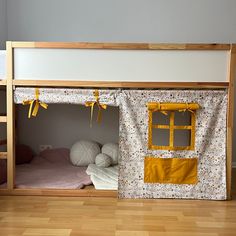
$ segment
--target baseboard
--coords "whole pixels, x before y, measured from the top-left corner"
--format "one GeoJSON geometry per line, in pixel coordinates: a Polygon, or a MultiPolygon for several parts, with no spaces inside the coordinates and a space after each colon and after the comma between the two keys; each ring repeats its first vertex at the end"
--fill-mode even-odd
{"type": "Polygon", "coordinates": [[[236,168],[236,162],[233,162],[232,165],[233,168],[236,168]]]}

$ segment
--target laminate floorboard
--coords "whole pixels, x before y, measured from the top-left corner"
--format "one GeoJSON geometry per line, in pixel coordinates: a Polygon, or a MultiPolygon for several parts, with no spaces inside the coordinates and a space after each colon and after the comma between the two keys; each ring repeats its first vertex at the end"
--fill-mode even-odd
{"type": "Polygon", "coordinates": [[[153,235],[164,236],[236,236],[236,169],[233,170],[233,199],[229,201],[186,200],[176,200],[154,199],[149,200],[131,199],[122,200],[113,198],[71,197],[5,196],[0,196],[0,236],[7,236],[91,236],[155,236],[153,235]]]}

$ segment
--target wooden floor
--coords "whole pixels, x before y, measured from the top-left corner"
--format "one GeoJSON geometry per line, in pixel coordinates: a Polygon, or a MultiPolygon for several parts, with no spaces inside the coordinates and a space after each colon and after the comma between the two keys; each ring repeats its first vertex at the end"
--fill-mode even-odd
{"type": "Polygon", "coordinates": [[[118,200],[114,198],[95,198],[61,197],[19,197],[15,196],[9,197],[0,197],[0,236],[28,236],[35,235],[74,236],[105,236],[109,235],[122,236],[152,236],[156,235],[185,236],[236,236],[236,173],[234,172],[233,183],[234,187],[233,194],[233,201],[179,200],[118,200]]]}

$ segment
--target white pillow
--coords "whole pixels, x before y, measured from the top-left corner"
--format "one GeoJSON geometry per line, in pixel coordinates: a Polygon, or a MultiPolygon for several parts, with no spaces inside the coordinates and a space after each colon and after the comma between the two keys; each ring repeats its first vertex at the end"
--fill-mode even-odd
{"type": "Polygon", "coordinates": [[[82,140],[77,142],[71,147],[70,154],[70,159],[73,165],[78,166],[87,166],[90,164],[94,164],[95,162],[96,155],[100,153],[100,149],[99,145],[95,142],[91,141],[82,140]]]}
{"type": "Polygon", "coordinates": [[[108,144],[104,144],[102,148],[102,153],[103,153],[111,157],[112,161],[112,165],[114,165],[118,164],[119,149],[119,145],[115,143],[106,143],[108,144]]]}
{"type": "Polygon", "coordinates": [[[112,162],[111,156],[110,158],[108,155],[101,153],[97,155],[95,159],[95,163],[98,167],[102,167],[106,168],[110,166],[112,162]]]}

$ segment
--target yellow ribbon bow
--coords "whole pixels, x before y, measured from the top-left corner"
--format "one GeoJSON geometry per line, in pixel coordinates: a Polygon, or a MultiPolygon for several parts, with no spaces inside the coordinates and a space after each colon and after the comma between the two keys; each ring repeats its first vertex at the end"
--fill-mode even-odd
{"type": "Polygon", "coordinates": [[[154,112],[158,111],[167,116],[168,114],[168,112],[167,111],[161,110],[161,104],[159,103],[155,104],[158,106],[154,108],[153,111],[154,112]]]}
{"type": "Polygon", "coordinates": [[[101,113],[102,109],[106,110],[107,109],[107,105],[105,104],[101,104],[99,101],[99,92],[100,91],[96,90],[93,92],[94,98],[95,96],[95,101],[92,102],[92,101],[85,102],[85,106],[91,108],[90,123],[90,127],[92,127],[92,125],[93,113],[95,104],[97,105],[98,109],[97,121],[98,123],[101,122],[101,113]]]}
{"type": "Polygon", "coordinates": [[[192,113],[194,113],[194,112],[190,107],[188,103],[186,103],[186,107],[184,109],[180,109],[179,112],[184,112],[188,111],[192,113]]]}
{"type": "Polygon", "coordinates": [[[23,101],[23,105],[30,105],[28,114],[28,118],[31,118],[31,113],[32,115],[32,116],[36,117],[40,106],[44,108],[45,109],[49,108],[47,104],[40,101],[39,100],[39,89],[37,88],[35,88],[35,98],[31,100],[25,100],[23,101]],[[34,108],[33,108],[34,102],[35,104],[34,108]],[[33,109],[33,112],[32,110],[33,109]]]}

